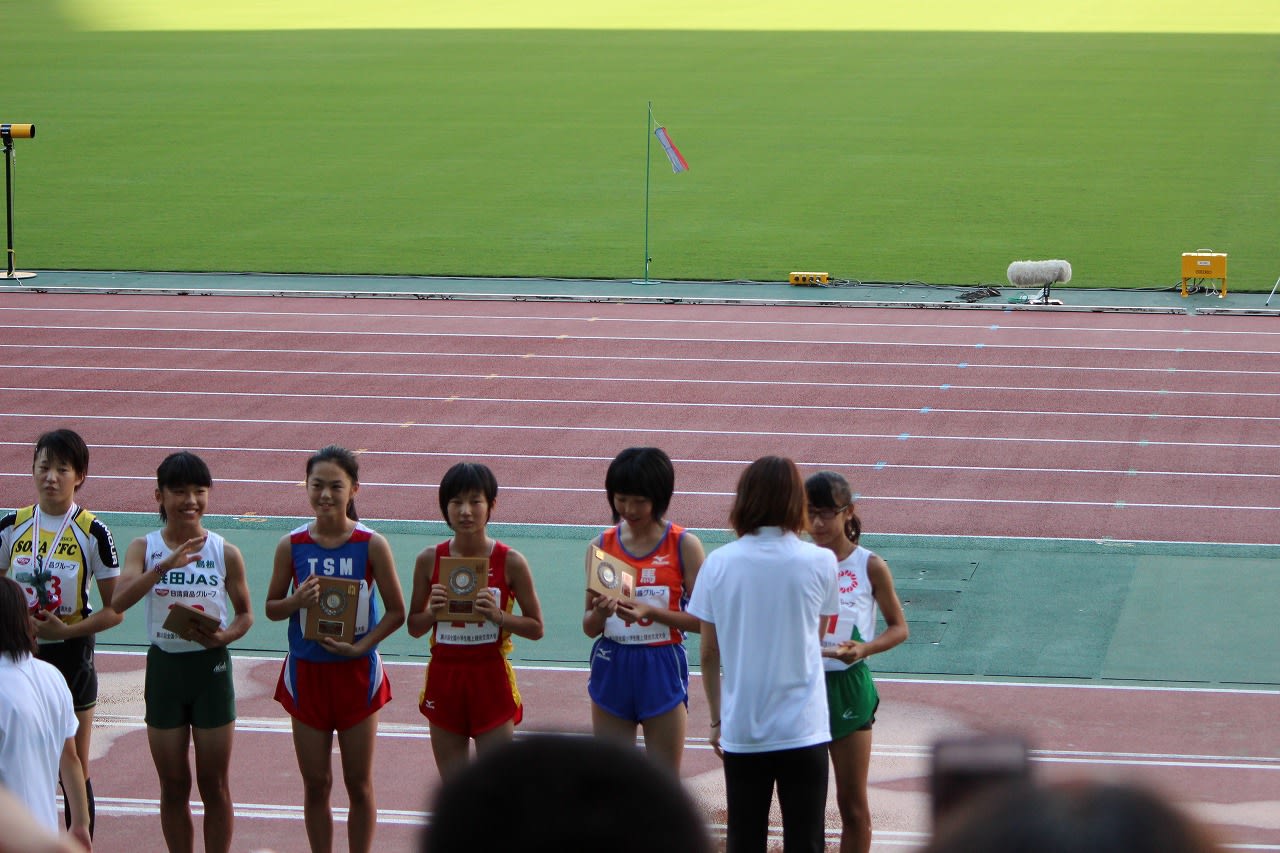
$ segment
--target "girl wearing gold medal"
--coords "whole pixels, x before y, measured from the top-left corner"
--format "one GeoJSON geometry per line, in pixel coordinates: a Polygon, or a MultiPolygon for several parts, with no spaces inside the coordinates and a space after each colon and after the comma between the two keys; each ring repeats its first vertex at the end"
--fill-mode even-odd
{"type": "Polygon", "coordinates": [[[120,568],[111,533],[93,514],[78,506],[74,498],[88,475],[89,451],[81,436],[67,428],[41,434],[34,448],[33,476],[38,502],[0,517],[0,575],[10,574],[23,588],[36,625],[39,658],[53,664],[66,678],[79,724],[75,741],[86,784],[90,814],[90,834],[94,828],[95,808],[89,768],[89,752],[98,688],[94,659],[94,635],[120,623],[123,618],[110,606],[120,568]],[[95,611],[89,603],[89,579],[95,579],[103,607],[95,611]]]}

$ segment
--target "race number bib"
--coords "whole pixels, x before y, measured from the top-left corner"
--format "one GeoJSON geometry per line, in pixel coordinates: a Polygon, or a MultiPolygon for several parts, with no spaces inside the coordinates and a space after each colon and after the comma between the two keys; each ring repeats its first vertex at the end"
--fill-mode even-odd
{"type": "Polygon", "coordinates": [[[835,620],[834,628],[823,635],[822,642],[822,647],[834,647],[851,640],[860,642],[863,640],[852,616],[846,613],[841,613],[835,620]]]}
{"type": "MultiPolygon", "coordinates": [[[[437,621],[435,628],[435,642],[457,645],[478,645],[497,642],[501,632],[500,626],[487,620],[479,622],[453,622],[437,621]]],[[[500,590],[490,586],[495,602],[501,602],[500,590]]]]}
{"type": "Polygon", "coordinates": [[[368,632],[371,607],[372,588],[365,580],[361,579],[359,583],[359,595],[355,629],[356,637],[368,632]]]}
{"type": "MultiPolygon", "coordinates": [[[[606,620],[605,636],[621,644],[634,645],[644,645],[669,641],[672,635],[672,629],[667,625],[647,619],[628,624],[625,620],[615,615],[606,620]]],[[[635,591],[635,600],[656,609],[663,610],[670,610],[670,588],[666,586],[638,586],[635,591]]]]}
{"type": "Polygon", "coordinates": [[[71,615],[76,611],[74,596],[67,596],[66,591],[75,589],[80,572],[80,564],[76,562],[52,559],[45,559],[44,564],[45,571],[49,573],[50,578],[44,585],[47,599],[44,608],[56,612],[61,616],[71,615]]]}

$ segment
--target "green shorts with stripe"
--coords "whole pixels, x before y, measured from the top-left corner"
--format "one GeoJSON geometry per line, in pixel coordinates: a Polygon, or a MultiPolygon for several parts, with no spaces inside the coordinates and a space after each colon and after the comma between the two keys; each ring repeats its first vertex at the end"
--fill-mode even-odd
{"type": "Polygon", "coordinates": [[[856,731],[871,728],[879,702],[879,696],[866,663],[860,662],[842,671],[829,671],[825,672],[830,719],[831,736],[833,741],[844,737],[856,731]]]}
{"type": "Polygon", "coordinates": [[[201,729],[219,728],[236,720],[236,712],[231,659],[226,647],[171,654],[153,645],[148,650],[144,693],[146,709],[145,721],[148,726],[159,729],[171,729],[189,725],[201,729]]]}

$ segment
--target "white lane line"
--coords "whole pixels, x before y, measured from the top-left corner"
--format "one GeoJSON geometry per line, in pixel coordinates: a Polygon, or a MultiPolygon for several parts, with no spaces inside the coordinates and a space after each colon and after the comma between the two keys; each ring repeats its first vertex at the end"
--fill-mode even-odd
{"type": "MultiPolygon", "coordinates": [[[[1070,333],[1189,335],[1280,336],[1280,332],[1264,328],[1241,330],[1188,328],[1148,328],[1132,326],[1087,326],[981,323],[964,322],[965,318],[947,315],[932,323],[864,322],[853,320],[800,320],[790,316],[787,320],[765,319],[692,317],[674,321],[667,317],[649,317],[599,316],[600,307],[592,307],[588,312],[556,315],[528,314],[528,306],[510,306],[510,313],[502,313],[504,318],[533,322],[619,323],[641,325],[753,326],[771,328],[811,327],[816,328],[923,329],[931,330],[950,329],[1009,332],[1030,331],[1060,331],[1070,333]]],[[[309,319],[324,318],[361,319],[438,320],[450,323],[466,319],[490,324],[502,306],[495,306],[495,313],[475,314],[428,311],[423,313],[366,311],[367,304],[357,303],[354,307],[345,302],[339,311],[256,311],[221,309],[124,308],[57,306],[44,305],[0,307],[0,312],[25,313],[34,312],[84,314],[167,315],[281,317],[309,319]]],[[[807,309],[818,313],[827,309],[807,309]]]]}
{"type": "MultiPolygon", "coordinates": [[[[811,367],[815,365],[846,367],[882,366],[887,367],[926,367],[961,368],[969,370],[1010,369],[1020,371],[1088,371],[1110,373],[1156,373],[1162,375],[1201,374],[1243,376],[1265,379],[1280,373],[1255,364],[1247,369],[1225,369],[1186,367],[1141,367],[1101,365],[1022,364],[986,364],[969,360],[962,362],[922,363],[898,360],[890,361],[866,361],[809,357],[799,358],[770,358],[698,357],[669,354],[658,356],[638,356],[619,353],[602,354],[580,353],[533,353],[526,350],[499,353],[416,350],[301,349],[297,348],[168,346],[165,351],[170,354],[187,353],[246,354],[253,356],[284,355],[339,357],[360,357],[478,359],[504,359],[516,361],[571,361],[625,363],[658,363],[665,367],[675,364],[746,365],[751,366],[770,365],[811,367]]],[[[83,351],[135,351],[148,355],[154,354],[155,346],[129,345],[47,344],[32,343],[0,343],[0,349],[31,350],[48,349],[62,352],[83,351]]]]}
{"type": "MultiPolygon", "coordinates": [[[[1031,753],[1033,761],[1044,763],[1066,763],[1105,766],[1146,766],[1242,770],[1280,771],[1280,758],[1268,756],[1242,756],[1034,749],[1031,753]]],[[[240,717],[235,723],[237,732],[291,735],[292,728],[289,716],[262,718],[240,717]]],[[[430,741],[430,733],[426,724],[408,724],[379,721],[377,737],[384,739],[430,741]]],[[[872,756],[887,758],[914,758],[925,760],[931,755],[931,746],[915,744],[875,744],[872,750],[872,756]]],[[[95,727],[140,731],[146,728],[142,715],[100,713],[95,715],[95,727]]],[[[686,749],[711,751],[708,739],[701,737],[686,737],[686,749]]],[[[516,738],[526,738],[542,732],[516,732],[516,738]]]]}
{"type": "MultiPolygon", "coordinates": [[[[117,816],[156,816],[159,811],[159,801],[155,799],[96,796],[96,813],[117,816]]],[[[291,821],[298,822],[305,820],[302,806],[282,804],[246,803],[238,802],[233,805],[235,818],[291,821]]],[[[873,848],[892,847],[906,847],[917,849],[927,841],[929,836],[926,832],[876,829],[873,838],[873,848]]],[[[378,807],[378,824],[421,826],[430,820],[433,812],[422,810],[393,809],[378,807]]],[[[1280,845],[1264,844],[1230,843],[1221,845],[1227,849],[1269,851],[1280,850],[1280,845]]],[[[708,829],[714,838],[724,838],[727,827],[722,823],[707,823],[708,829]]],[[[333,819],[340,823],[348,822],[348,810],[341,806],[332,806],[333,819]]],[[[839,841],[841,830],[829,827],[824,831],[828,843],[839,841]]],[[[778,841],[782,839],[781,826],[770,825],[769,840],[778,841]]],[[[190,804],[193,815],[200,816],[204,814],[203,805],[194,799],[190,804]]]]}
{"type": "MultiPolygon", "coordinates": [[[[888,347],[910,349],[942,349],[970,351],[992,350],[997,351],[1029,350],[1035,352],[1100,352],[1112,357],[1121,352],[1187,356],[1246,355],[1253,358],[1280,355],[1280,350],[1203,348],[1181,346],[1173,347],[1105,346],[1050,344],[1016,344],[973,342],[905,341],[878,341],[856,338],[841,340],[806,338],[684,337],[656,336],[627,336],[627,343],[704,346],[711,344],[730,346],[823,346],[888,347]]],[[[560,342],[565,341],[606,343],[615,346],[620,339],[615,335],[532,334],[439,330],[366,330],[343,328],[340,335],[345,339],[364,338],[386,339],[393,338],[474,339],[560,342]]],[[[0,324],[0,329],[36,334],[45,333],[57,334],[95,332],[153,335],[171,333],[189,336],[194,331],[189,327],[69,325],[35,326],[20,324],[0,324]]],[[[262,335],[282,337],[332,337],[337,333],[330,329],[284,329],[202,328],[197,331],[202,336],[221,335],[262,335]]],[[[1079,330],[1066,329],[1074,338],[1079,330]]]]}
{"type": "MultiPolygon", "coordinates": [[[[203,423],[238,424],[290,427],[352,427],[406,429],[443,429],[455,434],[462,430],[492,431],[505,430],[529,432],[622,433],[645,435],[741,436],[745,437],[936,441],[1027,443],[1043,445],[1089,445],[1190,448],[1280,449],[1280,444],[1224,442],[1187,440],[1068,438],[976,435],[942,435],[922,433],[854,433],[823,431],[714,430],[675,428],[658,424],[651,426],[576,425],[562,424],[482,424],[431,422],[322,420],[316,419],[240,418],[201,416],[203,423]]],[[[0,417],[30,420],[83,420],[152,423],[190,423],[190,418],[178,416],[104,415],[87,412],[58,413],[0,412],[0,417]]]]}
{"type": "MultiPolygon", "coordinates": [[[[853,462],[842,460],[821,461],[797,459],[797,465],[802,468],[866,470],[905,470],[910,471],[1033,474],[1122,475],[1128,477],[1166,477],[1280,479],[1280,473],[1258,473],[1145,469],[1072,468],[1029,466],[926,465],[922,464],[853,462]]],[[[578,462],[594,464],[609,461],[614,457],[607,455],[486,453],[485,458],[540,462],[578,462]]],[[[224,446],[220,445],[183,445],[189,451],[205,453],[256,453],[309,455],[315,451],[309,446],[283,447],[224,446]]],[[[361,457],[390,457],[464,459],[472,458],[475,453],[456,451],[424,451],[369,448],[361,451],[361,457]]],[[[676,465],[706,465],[742,467],[751,463],[752,459],[718,459],[683,457],[672,457],[676,465]]],[[[168,453],[175,449],[173,445],[94,443],[96,448],[168,453]]],[[[296,484],[298,480],[224,479],[219,481],[252,484],[296,484]]],[[[29,442],[0,441],[0,447],[30,448],[29,442]]],[[[0,477],[25,477],[29,475],[0,472],[0,477]]],[[[693,494],[725,495],[729,492],[697,492],[693,494]]],[[[120,479],[140,479],[136,477],[120,477],[120,479]]]]}
{"type": "MultiPolygon", "coordinates": [[[[954,408],[936,406],[876,406],[766,403],[750,403],[751,410],[813,413],[826,412],[845,415],[880,413],[911,415],[967,415],[1013,417],[1095,418],[1136,419],[1145,421],[1176,420],[1210,421],[1263,422],[1280,421],[1280,416],[1213,414],[1194,412],[1184,414],[1143,411],[1088,411],[954,408]]],[[[342,400],[422,403],[472,403],[505,405],[616,407],[646,409],[731,410],[739,414],[745,406],[742,402],[693,401],[512,397],[488,397],[453,395],[360,394],[343,393],[342,400]]],[[[60,387],[42,394],[95,395],[134,397],[218,398],[282,400],[315,400],[315,391],[284,392],[212,390],[82,388],[60,387]]],[[[31,387],[0,386],[0,393],[31,394],[31,387]]]]}
{"type": "MultiPolygon", "coordinates": [[[[1165,399],[1172,397],[1265,398],[1280,397],[1280,391],[1183,390],[1164,388],[1118,388],[1063,386],[972,385],[953,383],[889,383],[806,380],[796,377],[773,380],[764,379],[687,377],[667,375],[650,377],[586,375],[410,372],[343,370],[302,370],[198,367],[0,363],[0,369],[105,372],[171,373],[183,375],[221,375],[325,377],[343,376],[386,379],[440,379],[462,381],[503,381],[568,383],[618,383],[672,385],[698,385],[759,387],[764,386],[935,391],[988,393],[997,392],[1071,394],[1152,395],[1165,399]]],[[[957,369],[957,364],[926,365],[932,368],[957,369]]],[[[1270,375],[1238,370],[1242,374],[1259,378],[1270,375]]],[[[478,354],[453,354],[452,358],[468,358],[478,354]]],[[[834,367],[849,366],[850,362],[827,363],[834,367]]],[[[1166,369],[1156,371],[1163,376],[1173,375],[1166,369]]],[[[886,367],[903,366],[885,363],[886,367]]],[[[1044,364],[1035,367],[1046,369],[1044,364]]]]}

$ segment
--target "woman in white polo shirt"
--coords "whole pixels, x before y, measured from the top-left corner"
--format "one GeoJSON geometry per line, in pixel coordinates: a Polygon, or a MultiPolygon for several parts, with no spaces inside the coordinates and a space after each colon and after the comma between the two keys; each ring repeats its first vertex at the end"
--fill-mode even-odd
{"type": "Polygon", "coordinates": [[[827,756],[830,731],[820,637],[839,610],[835,554],[798,537],[807,527],[805,487],[793,461],[772,455],[753,462],[741,475],[729,520],[740,538],[712,552],[704,563],[687,610],[701,620],[701,658],[703,682],[711,715],[711,744],[724,761],[728,811],[727,838],[729,853],[766,850],[770,804],[776,784],[783,822],[784,848],[790,853],[824,850],[827,756]]]}

